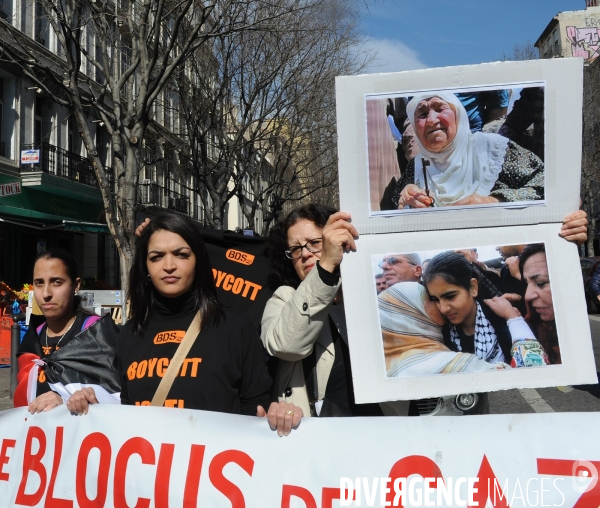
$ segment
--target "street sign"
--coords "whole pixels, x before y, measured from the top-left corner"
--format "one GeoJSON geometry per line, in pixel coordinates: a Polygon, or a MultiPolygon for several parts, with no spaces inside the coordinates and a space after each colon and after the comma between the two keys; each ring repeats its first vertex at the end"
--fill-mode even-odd
{"type": "Polygon", "coordinates": [[[28,150],[21,150],[21,164],[38,164],[40,161],[40,149],[32,149],[28,150]]]}

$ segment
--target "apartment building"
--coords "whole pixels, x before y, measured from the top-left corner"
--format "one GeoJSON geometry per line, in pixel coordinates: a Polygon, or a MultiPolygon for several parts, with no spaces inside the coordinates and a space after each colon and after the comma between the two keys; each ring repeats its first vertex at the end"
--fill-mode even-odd
{"type": "Polygon", "coordinates": [[[538,48],[540,58],[567,57],[583,57],[586,64],[592,63],[600,54],[600,8],[597,0],[587,0],[585,10],[561,12],[554,16],[535,43],[535,47],[538,48]]]}
{"type": "MultiPolygon", "coordinates": [[[[102,217],[104,208],[97,180],[70,111],[48,99],[37,86],[15,67],[4,62],[0,67],[0,278],[14,288],[31,281],[33,263],[37,254],[50,247],[62,247],[75,254],[82,269],[82,276],[91,279],[102,279],[113,285],[118,282],[116,250],[102,217]]],[[[0,4],[0,37],[5,41],[7,31],[20,31],[29,49],[49,59],[57,58],[57,45],[41,15],[40,5],[22,0],[2,0],[0,4]]],[[[108,159],[108,137],[90,117],[90,125],[97,139],[104,164],[108,159]]]]}
{"type": "MultiPolygon", "coordinates": [[[[4,62],[0,66],[0,278],[14,288],[30,281],[34,259],[38,253],[55,246],[67,249],[77,257],[83,278],[102,280],[115,287],[119,286],[119,263],[115,245],[106,225],[103,200],[94,170],[81,137],[72,111],[55,102],[17,67],[4,62]]],[[[184,148],[180,134],[183,130],[178,112],[180,106],[177,94],[166,87],[156,102],[153,119],[144,138],[139,173],[138,204],[138,220],[154,215],[164,208],[186,214],[203,223],[205,215],[194,174],[181,155],[184,148]]],[[[29,0],[0,0],[0,45],[18,39],[21,46],[38,58],[55,64],[53,68],[60,69],[61,47],[43,14],[40,4],[29,0]]],[[[111,169],[113,157],[109,135],[101,119],[90,108],[85,119],[94,140],[99,157],[113,188],[115,178],[111,169]]],[[[232,203],[227,209],[225,229],[235,229],[240,223],[240,213],[232,203]]],[[[103,76],[84,59],[81,72],[91,79],[91,83],[103,84],[103,76]]],[[[88,52],[99,51],[94,35],[90,32],[82,34],[88,52]]],[[[119,57],[126,63],[127,52],[123,51],[119,57]]]]}
{"type": "MultiPolygon", "coordinates": [[[[579,57],[584,59],[583,85],[582,138],[582,171],[581,194],[584,209],[588,212],[594,232],[594,249],[598,253],[600,230],[600,223],[596,219],[600,210],[600,202],[598,198],[598,181],[599,169],[597,161],[600,143],[600,124],[597,92],[600,82],[600,14],[599,0],[586,0],[586,10],[560,12],[552,19],[534,44],[538,49],[540,58],[560,58],[579,57]]],[[[591,257],[595,252],[587,252],[591,257]]]]}

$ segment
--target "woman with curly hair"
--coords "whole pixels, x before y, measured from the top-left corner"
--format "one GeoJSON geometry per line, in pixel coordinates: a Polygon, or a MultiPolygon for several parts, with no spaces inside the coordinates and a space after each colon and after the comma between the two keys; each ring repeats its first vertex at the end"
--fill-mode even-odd
{"type": "Polygon", "coordinates": [[[347,338],[342,305],[333,305],[341,287],[339,268],[344,252],[355,249],[356,230],[350,222],[350,215],[327,206],[310,204],[293,210],[270,231],[268,248],[272,262],[271,286],[277,289],[265,308],[262,321],[261,338],[268,353],[280,359],[275,381],[275,391],[279,399],[300,406],[305,415],[328,416],[382,415],[378,405],[357,405],[354,401],[347,338]]]}

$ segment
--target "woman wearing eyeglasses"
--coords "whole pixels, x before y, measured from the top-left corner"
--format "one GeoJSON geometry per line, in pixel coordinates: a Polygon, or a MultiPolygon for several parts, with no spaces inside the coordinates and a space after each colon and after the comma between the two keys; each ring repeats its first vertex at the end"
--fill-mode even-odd
{"type": "Polygon", "coordinates": [[[275,380],[275,392],[279,400],[300,406],[305,416],[353,416],[382,415],[380,408],[375,404],[357,405],[354,401],[346,332],[341,306],[333,305],[341,286],[339,268],[344,252],[355,250],[358,233],[349,220],[351,215],[323,205],[306,205],[292,211],[270,231],[269,250],[272,262],[271,286],[277,289],[267,304],[262,319],[261,338],[268,353],[280,359],[275,380]]]}
{"type": "MultiPolygon", "coordinates": [[[[275,393],[278,399],[301,407],[305,416],[340,416],[381,414],[380,409],[386,414],[405,415],[409,405],[401,401],[376,405],[356,405],[354,401],[347,343],[344,339],[346,329],[338,311],[342,306],[333,305],[341,286],[339,268],[344,252],[355,250],[358,233],[349,221],[351,215],[323,205],[307,205],[291,211],[269,233],[269,253],[271,257],[271,286],[276,290],[266,306],[261,325],[261,339],[268,352],[280,360],[274,383],[275,393]]],[[[564,219],[561,237],[571,241],[586,241],[587,221],[584,212],[576,212],[564,219]]]]}

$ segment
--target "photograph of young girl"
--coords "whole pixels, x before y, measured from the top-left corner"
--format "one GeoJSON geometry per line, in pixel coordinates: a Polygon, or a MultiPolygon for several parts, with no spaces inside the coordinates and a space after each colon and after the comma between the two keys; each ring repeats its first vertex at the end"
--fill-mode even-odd
{"type": "Polygon", "coordinates": [[[365,104],[367,149],[371,215],[386,215],[416,211],[438,210],[443,207],[506,206],[543,203],[545,194],[545,176],[544,85],[512,85],[494,89],[444,90],[366,96],[365,104]]]}
{"type": "Polygon", "coordinates": [[[376,277],[379,273],[385,281],[385,288],[375,282],[387,378],[539,367],[562,363],[556,327],[549,272],[543,242],[525,245],[486,246],[462,249],[372,256],[371,263],[376,277]],[[396,267],[410,264],[411,270],[401,270],[396,267]]]}

